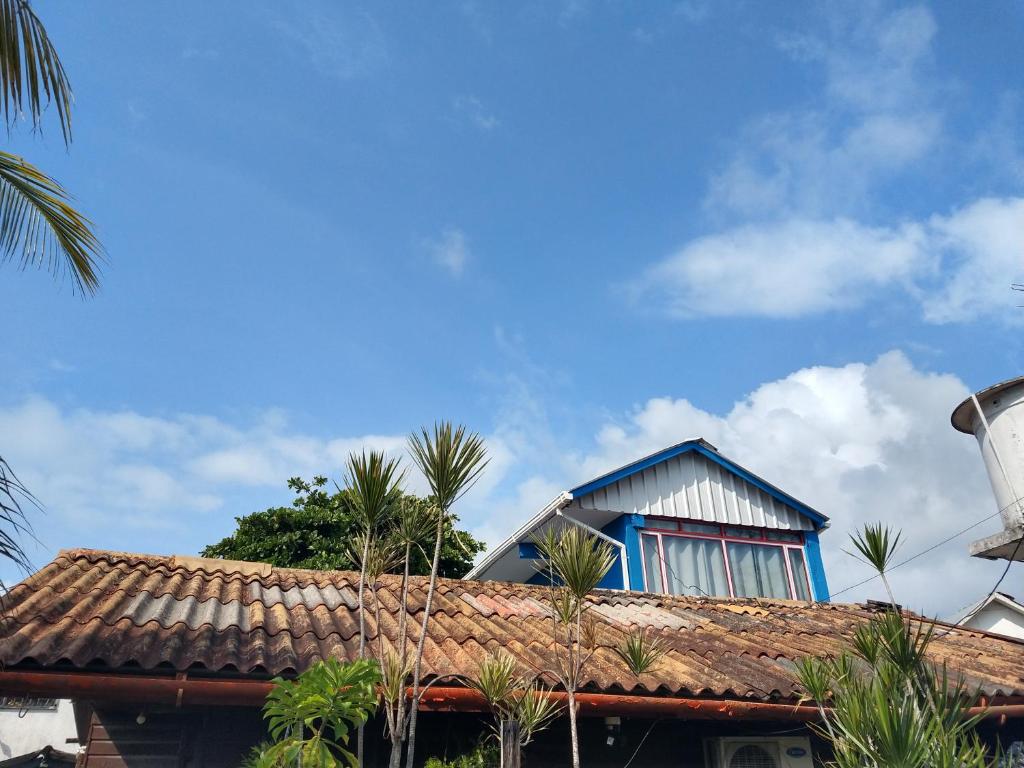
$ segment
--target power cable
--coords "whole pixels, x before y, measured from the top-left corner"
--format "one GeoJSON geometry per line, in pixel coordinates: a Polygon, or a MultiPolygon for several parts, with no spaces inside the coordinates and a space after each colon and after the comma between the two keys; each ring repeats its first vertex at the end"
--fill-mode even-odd
{"type": "MultiPolygon", "coordinates": [[[[981,524],[1001,514],[1003,510],[999,510],[979,520],[978,520],[965,528],[887,569],[886,574],[948,543],[981,524]]],[[[870,582],[875,579],[880,578],[880,574],[876,574],[861,581],[846,587],[830,594],[830,599],[870,582]]]]}

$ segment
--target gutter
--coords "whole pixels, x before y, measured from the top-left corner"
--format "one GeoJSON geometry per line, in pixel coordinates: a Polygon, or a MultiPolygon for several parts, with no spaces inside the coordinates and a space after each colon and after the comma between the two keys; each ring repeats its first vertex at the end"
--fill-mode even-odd
{"type": "MultiPolygon", "coordinates": [[[[207,705],[261,707],[274,683],[266,680],[212,678],[190,678],[186,672],[170,676],[26,671],[0,670],[0,692],[9,695],[31,695],[125,704],[155,704],[176,707],[207,705]]],[[[677,698],[642,695],[617,695],[581,692],[575,695],[582,716],[605,716],[622,715],[639,718],[671,718],[705,720],[779,720],[811,722],[821,717],[817,706],[736,700],[677,698]]],[[[469,688],[432,686],[422,694],[421,708],[426,711],[445,712],[489,712],[486,700],[477,692],[469,688]]],[[[1004,697],[999,704],[971,708],[967,713],[972,716],[982,714],[988,718],[1024,718],[1024,697],[1004,697]]],[[[565,706],[568,694],[551,690],[546,696],[565,706]]]]}

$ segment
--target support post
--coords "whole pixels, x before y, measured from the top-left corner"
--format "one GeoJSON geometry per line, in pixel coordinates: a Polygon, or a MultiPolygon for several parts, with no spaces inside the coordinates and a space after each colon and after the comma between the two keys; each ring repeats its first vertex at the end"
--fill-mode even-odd
{"type": "Polygon", "coordinates": [[[501,722],[501,768],[521,768],[520,758],[519,729],[519,723],[513,719],[506,719],[501,722]]]}

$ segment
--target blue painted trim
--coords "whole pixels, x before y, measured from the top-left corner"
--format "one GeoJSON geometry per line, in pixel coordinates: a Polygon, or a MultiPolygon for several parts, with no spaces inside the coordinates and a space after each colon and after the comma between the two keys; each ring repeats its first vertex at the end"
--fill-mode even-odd
{"type": "Polygon", "coordinates": [[[644,591],[644,571],[639,530],[644,527],[644,516],[637,514],[623,516],[628,518],[625,528],[625,540],[627,559],[627,567],[629,576],[631,591],[644,591]]]}
{"type": "Polygon", "coordinates": [[[822,559],[818,531],[804,531],[805,545],[804,549],[811,582],[812,593],[815,601],[830,601],[830,595],[822,559]]]}
{"type": "Polygon", "coordinates": [[[540,553],[535,543],[531,542],[519,542],[518,547],[519,559],[528,559],[535,560],[540,559],[540,553]]]}
{"type": "Polygon", "coordinates": [[[664,461],[685,453],[694,451],[736,475],[810,519],[818,529],[823,528],[829,519],[825,516],[755,475],[741,466],[708,448],[700,441],[689,441],[667,449],[570,490],[574,498],[582,497],[664,461]]]}

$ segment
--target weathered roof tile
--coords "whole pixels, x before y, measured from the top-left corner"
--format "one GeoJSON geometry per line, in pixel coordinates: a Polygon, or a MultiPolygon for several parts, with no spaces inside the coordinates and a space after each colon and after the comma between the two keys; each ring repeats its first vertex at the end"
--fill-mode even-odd
{"type": "MultiPolygon", "coordinates": [[[[294,673],[325,657],[354,658],[358,653],[358,574],[273,568],[260,564],[71,549],[5,595],[7,617],[0,627],[0,665],[25,664],[155,668],[229,670],[252,674],[294,673]]],[[[601,591],[591,598],[599,647],[588,666],[586,689],[767,699],[796,698],[795,661],[805,655],[837,654],[871,613],[859,606],[763,600],[722,600],[601,591]],[[647,627],[671,649],[653,671],[635,680],[611,649],[634,627],[647,627]]],[[[555,645],[546,588],[517,584],[441,580],[434,598],[424,660],[424,677],[473,673],[487,653],[503,649],[517,658],[525,671],[538,673],[551,667],[555,645]]],[[[967,629],[940,627],[932,647],[934,657],[990,694],[1024,695],[1024,644],[967,629]]],[[[373,654],[397,648],[400,579],[385,575],[375,587],[382,619],[379,638],[373,593],[366,591],[368,647],[373,654]]],[[[408,635],[417,640],[426,600],[427,579],[415,576],[410,585],[408,635]]]]}

